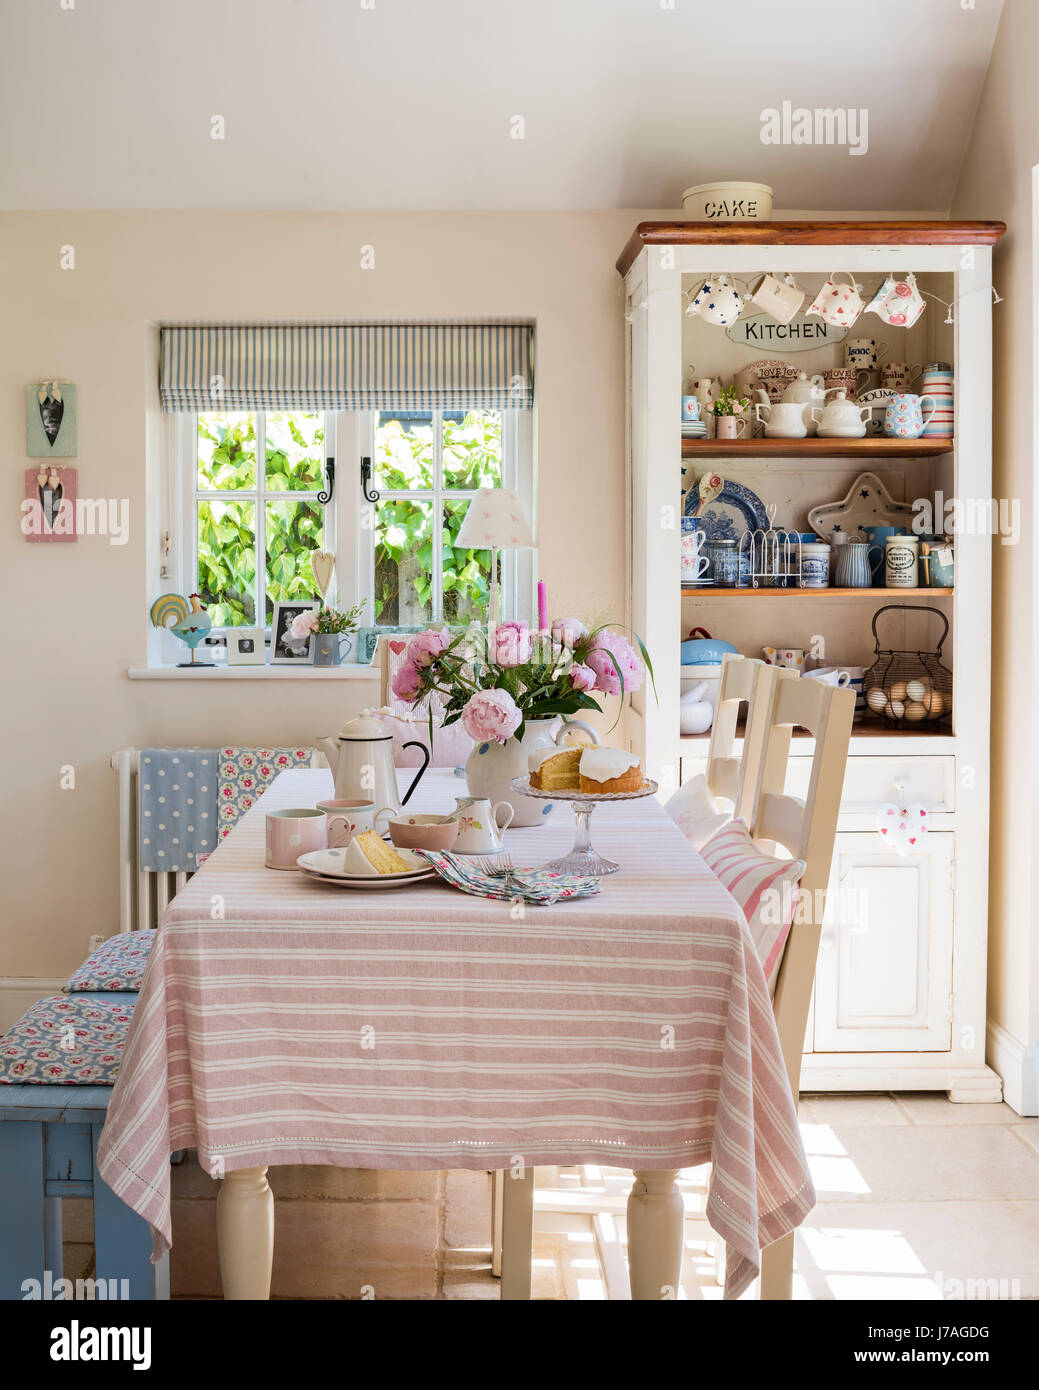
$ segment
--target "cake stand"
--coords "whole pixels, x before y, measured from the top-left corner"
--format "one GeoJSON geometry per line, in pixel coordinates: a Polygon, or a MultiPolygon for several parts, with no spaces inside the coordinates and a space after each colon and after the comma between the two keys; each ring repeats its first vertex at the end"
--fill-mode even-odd
{"type": "Polygon", "coordinates": [[[590,842],[590,818],[597,804],[624,801],[652,796],[658,789],[658,782],[647,779],[637,791],[607,794],[584,793],[572,791],[547,791],[531,787],[528,777],[511,779],[510,788],[517,793],[534,798],[555,801],[569,801],[576,816],[576,834],[574,843],[568,854],[549,863],[546,867],[563,873],[594,877],[603,876],[619,872],[621,865],[598,854],[590,842]]]}

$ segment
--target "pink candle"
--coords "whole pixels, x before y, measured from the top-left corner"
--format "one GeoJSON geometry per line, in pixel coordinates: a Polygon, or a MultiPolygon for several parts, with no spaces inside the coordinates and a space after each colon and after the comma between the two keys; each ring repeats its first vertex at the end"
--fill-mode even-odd
{"type": "Polygon", "coordinates": [[[538,607],[538,627],[539,631],[544,631],[548,630],[546,585],[543,581],[538,581],[537,589],[538,607]]]}

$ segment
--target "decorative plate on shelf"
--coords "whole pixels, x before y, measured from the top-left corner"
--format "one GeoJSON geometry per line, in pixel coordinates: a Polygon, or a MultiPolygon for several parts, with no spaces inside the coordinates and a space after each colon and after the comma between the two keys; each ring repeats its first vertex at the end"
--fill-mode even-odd
{"type": "MultiPolygon", "coordinates": [[[[707,541],[726,538],[737,539],[747,530],[767,529],[769,523],[764,505],[758,495],[744,485],[725,479],[720,493],[695,517],[696,527],[704,531],[707,541]]],[[[685,498],[683,519],[691,518],[698,498],[697,489],[691,486],[685,498]]]]}
{"type": "Polygon", "coordinates": [[[870,472],[864,472],[855,480],[846,496],[839,501],[817,506],[808,512],[808,523],[821,539],[831,541],[834,532],[857,533],[866,540],[865,527],[880,526],[911,527],[914,510],[910,504],[894,500],[878,477],[870,472]]]}

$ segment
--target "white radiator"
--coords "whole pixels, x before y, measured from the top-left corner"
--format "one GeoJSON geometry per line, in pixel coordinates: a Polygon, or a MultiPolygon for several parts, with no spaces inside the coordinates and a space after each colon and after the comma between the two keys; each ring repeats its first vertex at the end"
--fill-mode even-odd
{"type": "MultiPolygon", "coordinates": [[[[191,875],[185,871],[171,872],[143,870],[140,866],[138,829],[140,809],[139,770],[140,749],[121,749],[112,755],[111,764],[119,779],[119,865],[120,933],[156,927],[169,902],[184,886],[191,875]]],[[[318,767],[326,765],[323,755],[315,750],[310,766],[318,767]]]]}

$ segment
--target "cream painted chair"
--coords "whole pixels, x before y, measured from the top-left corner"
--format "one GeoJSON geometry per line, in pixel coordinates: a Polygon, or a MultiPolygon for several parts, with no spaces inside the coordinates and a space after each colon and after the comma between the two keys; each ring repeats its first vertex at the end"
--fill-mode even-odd
{"type": "MultiPolygon", "coordinates": [[[[773,1009],[795,1106],[799,1095],[800,1069],[855,703],[854,692],[799,677],[796,672],[730,656],[725,661],[711,744],[708,783],[713,793],[732,799],[760,849],[773,853],[777,845],[807,865],[800,881],[798,906],[778,976],[773,1009]],[[784,793],[792,730],[801,726],[814,737],[811,777],[805,801],[784,793]],[[742,759],[733,754],[739,705],[750,701],[742,759]]],[[[533,1169],[528,1168],[523,1175],[504,1182],[502,1173],[495,1173],[492,1232],[492,1269],[502,1276],[501,1299],[530,1299],[531,1247],[535,1198],[533,1169]]],[[[762,1256],[761,1298],[770,1300],[789,1299],[792,1291],[793,1235],[766,1248],[762,1256]]]]}

